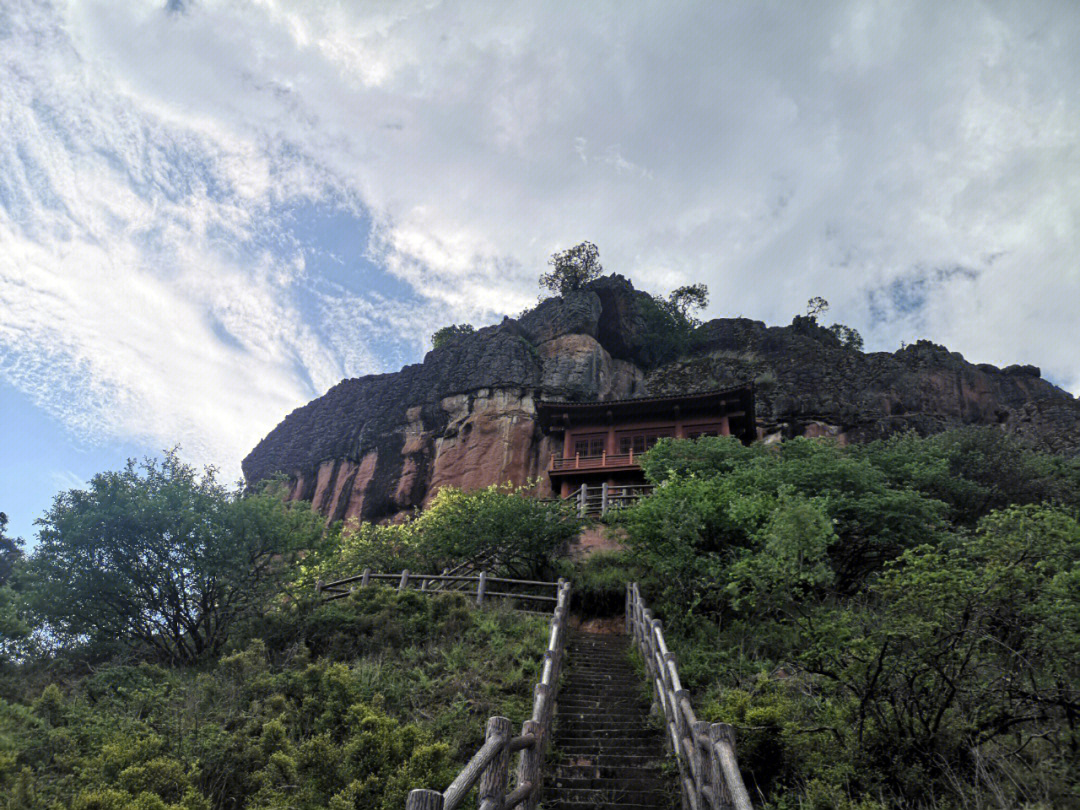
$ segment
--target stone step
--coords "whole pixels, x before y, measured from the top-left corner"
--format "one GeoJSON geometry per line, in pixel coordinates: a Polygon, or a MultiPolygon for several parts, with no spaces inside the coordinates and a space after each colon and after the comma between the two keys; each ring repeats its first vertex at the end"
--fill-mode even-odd
{"type": "Polygon", "coordinates": [[[668,810],[675,807],[678,789],[664,768],[664,732],[653,727],[649,718],[650,701],[646,683],[628,657],[629,639],[620,635],[591,635],[574,631],[569,639],[566,669],[556,703],[555,726],[552,752],[558,759],[553,773],[548,776],[542,800],[543,810],[668,810]]]}
{"type": "Polygon", "coordinates": [[[643,775],[639,773],[633,776],[615,777],[563,776],[556,775],[549,783],[553,788],[570,789],[596,789],[601,790],[620,789],[642,791],[665,791],[669,786],[658,771],[655,775],[643,775]]]}
{"type": "Polygon", "coordinates": [[[593,725],[586,723],[558,724],[555,733],[556,738],[565,738],[588,737],[592,738],[625,740],[630,739],[644,739],[653,740],[659,736],[659,732],[645,726],[623,726],[619,727],[602,724],[593,725]]]}
{"type": "Polygon", "coordinates": [[[574,768],[595,769],[602,773],[608,772],[612,769],[657,770],[662,766],[665,758],[661,748],[654,753],[644,754],[640,753],[628,754],[603,754],[587,753],[571,754],[561,751],[556,752],[561,756],[557,768],[574,768]]]}
{"type": "Polygon", "coordinates": [[[560,788],[551,792],[552,797],[563,803],[582,804],[594,807],[608,805],[622,807],[640,805],[648,807],[664,807],[669,798],[664,790],[644,791],[636,791],[617,788],[595,790],[591,789],[570,789],[560,788]]]}
{"type": "Polygon", "coordinates": [[[628,765],[620,765],[604,763],[594,763],[579,765],[573,765],[563,764],[556,766],[554,779],[627,779],[631,780],[639,778],[661,778],[662,771],[659,758],[654,764],[642,763],[636,763],[628,765]]]}
{"type": "Polygon", "coordinates": [[[553,798],[542,803],[543,810],[666,810],[669,804],[658,804],[650,803],[646,804],[629,802],[625,801],[597,803],[570,799],[553,798]]]}
{"type": "Polygon", "coordinates": [[[554,744],[555,750],[568,761],[587,760],[599,760],[606,764],[630,764],[618,761],[621,757],[632,757],[647,758],[653,761],[658,761],[661,755],[656,746],[651,744],[643,746],[623,745],[616,746],[606,745],[598,745],[564,744],[556,740],[554,744]]]}
{"type": "Polygon", "coordinates": [[[630,712],[648,715],[649,711],[649,702],[637,696],[625,696],[606,700],[602,697],[583,695],[579,697],[563,693],[555,702],[556,706],[561,710],[573,713],[594,712],[625,713],[630,712]]]}

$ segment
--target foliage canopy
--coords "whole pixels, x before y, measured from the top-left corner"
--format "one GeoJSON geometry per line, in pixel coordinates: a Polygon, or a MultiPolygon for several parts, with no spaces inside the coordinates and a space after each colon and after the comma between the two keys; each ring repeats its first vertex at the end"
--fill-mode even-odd
{"type": "Polygon", "coordinates": [[[51,509],[40,520],[39,544],[29,564],[26,589],[30,609],[58,637],[105,643],[127,638],[148,645],[169,661],[192,661],[219,651],[235,621],[264,609],[292,574],[291,565],[299,553],[316,549],[323,543],[323,521],[305,506],[290,505],[269,492],[243,497],[220,486],[211,468],[201,476],[172,451],[161,460],[130,461],[124,470],[95,475],[85,490],[70,490],[57,496],[51,509]]]}
{"type": "Polygon", "coordinates": [[[379,526],[368,524],[346,527],[342,539],[340,557],[330,559],[326,576],[339,572],[354,573],[366,567],[394,570],[407,567],[415,571],[439,571],[493,549],[498,549],[498,560],[491,569],[493,573],[529,579],[550,576],[554,569],[554,560],[563,553],[582,525],[570,505],[542,501],[530,496],[531,488],[508,485],[495,485],[468,493],[453,487],[442,487],[427,507],[412,520],[397,525],[379,526]]]}
{"type": "Polygon", "coordinates": [[[432,334],[431,339],[433,349],[437,349],[450,344],[459,338],[475,333],[475,329],[470,323],[449,325],[441,328],[432,334]]]}
{"type": "Polygon", "coordinates": [[[541,287],[561,296],[581,289],[589,282],[599,278],[603,271],[597,246],[591,242],[585,241],[573,247],[553,254],[548,263],[554,269],[541,275],[539,281],[541,287]]]}
{"type": "Polygon", "coordinates": [[[1080,689],[1080,462],[1041,454],[993,428],[971,428],[923,438],[912,435],[846,448],[829,442],[798,439],[775,446],[743,446],[730,437],[661,442],[642,459],[648,477],[659,485],[654,494],[621,516],[646,593],[671,634],[685,684],[697,692],[703,718],[730,722],[740,729],[740,762],[770,806],[975,806],[993,799],[997,806],[1067,806],[1080,797],[1080,783],[1068,766],[1080,750],[1080,729],[1075,721],[1080,689]]]}

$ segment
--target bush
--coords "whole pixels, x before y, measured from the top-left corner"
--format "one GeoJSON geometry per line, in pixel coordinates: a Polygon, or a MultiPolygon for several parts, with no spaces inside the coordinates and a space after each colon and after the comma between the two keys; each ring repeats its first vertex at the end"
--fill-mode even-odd
{"type": "Polygon", "coordinates": [[[111,810],[252,810],[256,808],[402,808],[408,790],[420,786],[443,789],[482,742],[485,718],[499,713],[521,720],[528,714],[549,631],[545,620],[498,608],[473,609],[461,595],[430,595],[374,587],[329,604],[301,603],[234,629],[230,653],[197,669],[99,662],[92,675],[67,670],[63,657],[0,674],[0,681],[13,700],[0,702],[0,797],[18,797],[16,807],[107,808],[111,810]],[[63,680],[41,687],[41,680],[60,675],[63,680]]]}
{"type": "Polygon", "coordinates": [[[433,349],[438,349],[450,344],[462,337],[476,333],[475,329],[471,324],[465,323],[466,324],[449,325],[441,328],[434,333],[431,337],[432,345],[433,349]]]}
{"type": "Polygon", "coordinates": [[[609,616],[623,614],[625,604],[627,583],[641,579],[643,572],[628,552],[620,551],[594,553],[580,562],[564,560],[560,567],[561,576],[572,582],[571,607],[573,612],[584,617],[609,616]]]}

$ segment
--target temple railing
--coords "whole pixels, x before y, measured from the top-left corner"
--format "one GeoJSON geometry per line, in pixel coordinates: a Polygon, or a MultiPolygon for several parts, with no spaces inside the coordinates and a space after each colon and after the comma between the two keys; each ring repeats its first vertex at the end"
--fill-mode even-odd
{"type": "Polygon", "coordinates": [[[579,454],[572,456],[553,456],[549,468],[553,472],[567,472],[577,470],[590,470],[616,468],[636,468],[638,465],[634,458],[640,458],[641,453],[635,454],[632,450],[626,454],[611,454],[605,453],[595,456],[583,456],[579,454]]]}
{"type": "Polygon", "coordinates": [[[605,482],[598,485],[581,484],[582,486],[563,499],[576,504],[579,517],[588,517],[603,516],[612,510],[630,506],[640,498],[648,496],[653,490],[653,484],[611,485],[605,482]]]}
{"type": "Polygon", "coordinates": [[[674,654],[667,649],[660,619],[655,619],[641,597],[637,583],[629,583],[627,588],[626,611],[626,630],[633,638],[644,659],[654,695],[654,701],[663,711],[667,742],[677,761],[684,807],[693,810],[752,810],[752,805],[740,772],[736,756],[734,730],[728,724],[699,721],[692,708],[689,693],[681,685],[674,654]]]}

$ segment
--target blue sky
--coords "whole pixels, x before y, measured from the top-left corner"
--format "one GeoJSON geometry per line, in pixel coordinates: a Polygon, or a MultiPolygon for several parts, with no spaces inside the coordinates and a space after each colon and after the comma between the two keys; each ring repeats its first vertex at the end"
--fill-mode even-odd
{"type": "Polygon", "coordinates": [[[831,316],[862,330],[870,350],[890,350],[924,336],[979,362],[1034,364],[1072,393],[1080,392],[1080,55],[1080,6],[1072,2],[940,2],[499,3],[166,0],[5,0],[0,7],[0,503],[24,537],[55,493],[135,456],[180,444],[185,458],[236,478],[240,460],[284,415],[347,376],[393,370],[422,358],[432,330],[451,322],[491,323],[536,301],[536,280],[551,252],[587,239],[598,243],[604,265],[654,293],[703,280],[713,293],[707,317],[741,315],[784,324],[816,294],[832,302],[831,316]]]}

